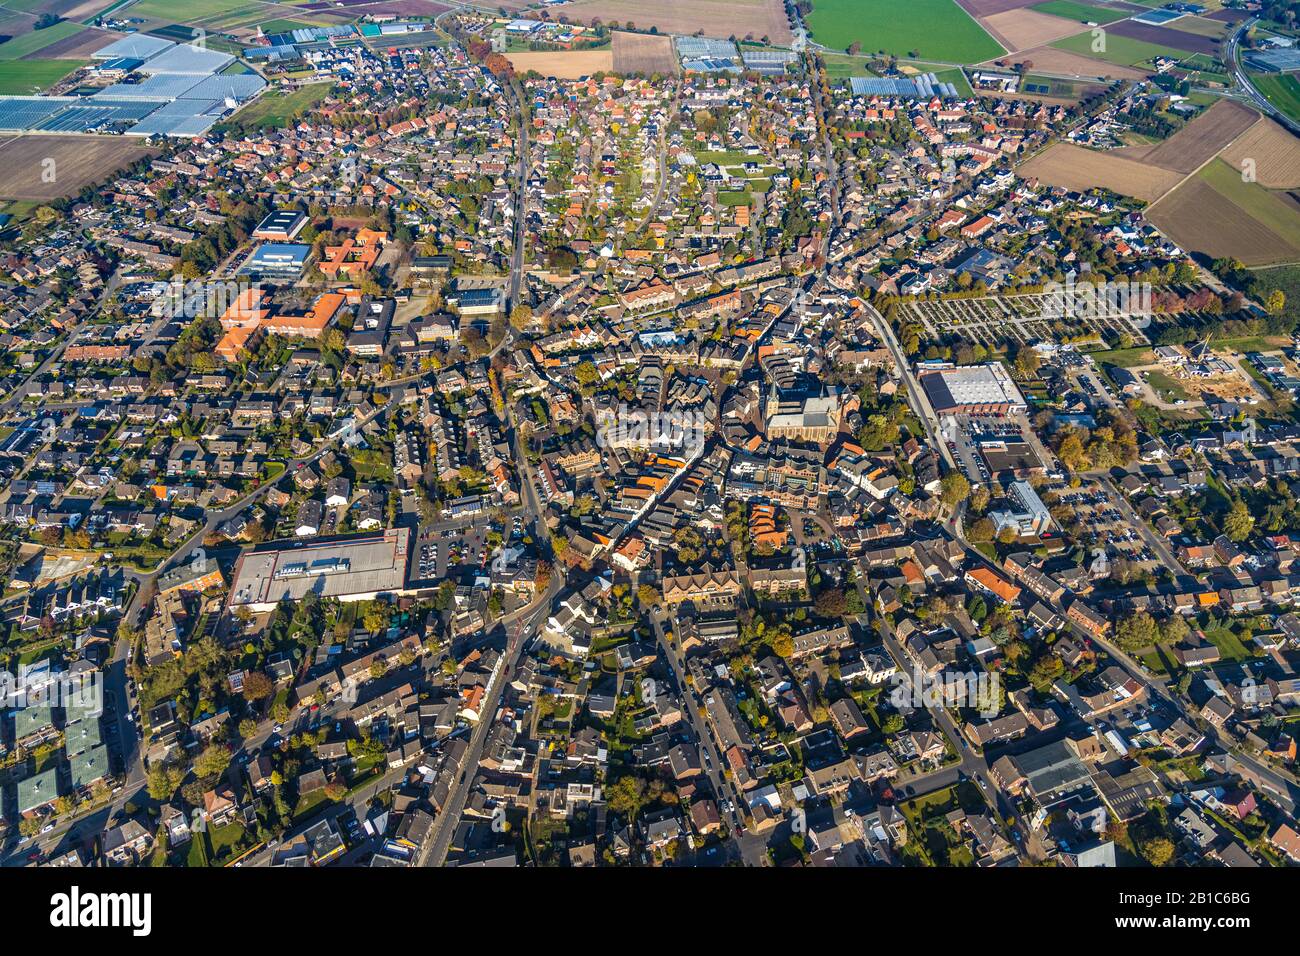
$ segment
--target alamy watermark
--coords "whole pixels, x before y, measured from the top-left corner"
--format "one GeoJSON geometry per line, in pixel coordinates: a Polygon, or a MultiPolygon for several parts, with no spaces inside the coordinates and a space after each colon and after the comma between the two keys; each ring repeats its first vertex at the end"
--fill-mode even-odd
{"type": "Polygon", "coordinates": [[[104,692],[102,675],[98,671],[81,674],[60,673],[56,674],[43,673],[38,677],[16,677],[7,671],[0,670],[0,708],[24,709],[30,707],[62,707],[83,716],[99,716],[103,713],[104,692]]]}
{"type": "Polygon", "coordinates": [[[1043,291],[1045,297],[1038,318],[1047,320],[1062,319],[1148,317],[1153,315],[1151,284],[1146,282],[1109,282],[1105,280],[1077,280],[1069,276],[1064,283],[1052,281],[1046,284],[1043,291]]]}
{"type": "Polygon", "coordinates": [[[603,410],[596,414],[597,429],[596,440],[600,448],[636,448],[695,452],[702,448],[711,428],[709,417],[701,412],[685,410],[651,411],[630,408],[624,403],[619,404],[617,411],[603,410]]]}
{"type": "Polygon", "coordinates": [[[220,318],[241,301],[241,297],[253,292],[244,301],[253,303],[260,288],[260,283],[242,279],[207,281],[194,279],[186,280],[177,275],[168,281],[156,283],[154,287],[155,296],[152,311],[155,316],[172,319],[220,318]]]}
{"type": "Polygon", "coordinates": [[[889,699],[893,708],[973,708],[982,716],[990,719],[997,716],[1001,709],[1001,686],[999,674],[987,672],[943,672],[937,676],[932,676],[915,667],[911,674],[896,672],[891,678],[893,686],[889,699]]]}

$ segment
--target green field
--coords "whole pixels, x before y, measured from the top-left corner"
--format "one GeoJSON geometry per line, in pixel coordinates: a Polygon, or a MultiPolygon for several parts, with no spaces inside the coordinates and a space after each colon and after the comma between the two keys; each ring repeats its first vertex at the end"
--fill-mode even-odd
{"type": "Polygon", "coordinates": [[[1293,246],[1300,247],[1300,215],[1295,206],[1287,203],[1259,184],[1243,182],[1240,171],[1220,159],[1207,164],[1198,175],[1217,192],[1293,246]]]}
{"type": "Polygon", "coordinates": [[[328,95],[333,85],[329,82],[307,85],[289,94],[267,93],[234,116],[233,123],[245,127],[273,128],[285,126],[328,95]]]}
{"type": "Polygon", "coordinates": [[[880,52],[905,57],[913,56],[953,63],[975,63],[1002,55],[1004,49],[952,0],[908,0],[904,4],[892,0],[815,0],[814,8],[806,20],[816,41],[830,48],[844,50],[856,41],[864,52],[880,52]]]}
{"type": "Polygon", "coordinates": [[[262,5],[243,0],[186,0],[182,3],[178,3],[173,0],[140,0],[129,8],[131,17],[149,17],[174,22],[182,22],[190,23],[218,16],[242,9],[254,11],[262,5]]]}
{"type": "Polygon", "coordinates": [[[1043,13],[1085,23],[1092,22],[1104,24],[1127,17],[1129,13],[1094,6],[1069,0],[1047,0],[1049,1],[1033,5],[1030,9],[1043,13]]]}
{"type": "Polygon", "coordinates": [[[47,28],[12,38],[0,45],[0,60],[16,60],[45,48],[64,38],[80,32],[85,29],[80,23],[62,21],[47,28]]]}
{"type": "Polygon", "coordinates": [[[67,60],[28,60],[24,61],[0,60],[0,95],[30,95],[35,87],[45,90],[59,80],[86,64],[87,61],[67,60]]]}
{"type": "Polygon", "coordinates": [[[1292,74],[1251,74],[1250,79],[1259,91],[1278,109],[1293,120],[1300,121],[1300,81],[1292,74]]]}
{"type": "Polygon", "coordinates": [[[1133,66],[1146,62],[1159,55],[1177,55],[1177,51],[1146,42],[1108,33],[1104,35],[1105,49],[1101,52],[1093,52],[1094,39],[1092,31],[1087,31],[1049,44],[1055,48],[1065,50],[1119,65],[1133,66]]]}

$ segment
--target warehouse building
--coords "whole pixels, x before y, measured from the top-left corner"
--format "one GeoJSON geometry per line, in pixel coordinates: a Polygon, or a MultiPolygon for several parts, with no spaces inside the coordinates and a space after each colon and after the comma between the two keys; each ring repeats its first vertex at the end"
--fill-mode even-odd
{"type": "Polygon", "coordinates": [[[409,556],[409,528],[396,528],[373,533],[304,541],[284,540],[269,542],[242,554],[235,565],[229,601],[232,608],[245,607],[254,612],[272,610],[280,601],[299,601],[309,592],[343,601],[357,601],[401,594],[405,589],[409,556]]]}
{"type": "Polygon", "coordinates": [[[1023,414],[1027,408],[1024,398],[1006,370],[1000,363],[990,362],[982,365],[920,370],[920,380],[936,412],[940,414],[1005,415],[1023,414]]]}

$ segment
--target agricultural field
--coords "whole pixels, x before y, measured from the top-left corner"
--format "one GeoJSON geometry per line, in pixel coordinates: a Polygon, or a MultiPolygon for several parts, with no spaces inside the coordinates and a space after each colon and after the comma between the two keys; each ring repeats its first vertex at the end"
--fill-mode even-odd
{"type": "Polygon", "coordinates": [[[0,199],[47,201],[75,195],[88,185],[103,181],[118,170],[157,151],[125,137],[59,134],[15,137],[0,145],[0,199]],[[46,158],[54,161],[55,182],[43,182],[42,175],[46,158]]]}
{"type": "Polygon", "coordinates": [[[912,0],[902,5],[889,0],[818,0],[806,21],[815,39],[829,48],[844,49],[857,42],[865,52],[880,52],[955,63],[974,63],[1002,55],[1004,49],[969,14],[952,0],[912,0]]]}
{"type": "Polygon", "coordinates": [[[1300,81],[1292,74],[1251,74],[1251,81],[1270,103],[1289,118],[1300,122],[1300,81]]]}
{"type": "Polygon", "coordinates": [[[87,28],[44,47],[36,53],[29,55],[28,59],[61,59],[84,60],[100,49],[121,38],[122,34],[94,28],[87,28]]]}
{"type": "Polygon", "coordinates": [[[563,6],[563,13],[572,22],[588,24],[597,19],[607,25],[619,24],[644,29],[654,26],[662,33],[690,35],[702,30],[704,36],[716,38],[761,39],[765,37],[775,46],[788,46],[793,36],[782,0],[659,0],[651,5],[639,0],[576,0],[563,6]]]}
{"type": "Polygon", "coordinates": [[[620,31],[612,33],[613,70],[621,74],[636,73],[647,75],[655,74],[675,74],[679,69],[671,38],[663,35],[634,34],[620,31]]]}
{"type": "Polygon", "coordinates": [[[1197,117],[1168,139],[1151,150],[1144,158],[1145,162],[1185,174],[1191,173],[1225,148],[1246,131],[1260,118],[1260,114],[1249,108],[1228,100],[1221,100],[1197,117]]]}
{"type": "Polygon", "coordinates": [[[507,53],[507,57],[516,71],[520,73],[535,72],[543,76],[564,79],[575,79],[600,72],[612,72],[614,68],[614,54],[610,48],[594,50],[552,51],[528,51],[507,53]]]}
{"type": "Polygon", "coordinates": [[[1148,219],[1185,249],[1215,258],[1231,256],[1250,266],[1300,261],[1300,206],[1288,196],[1280,197],[1256,183],[1243,183],[1239,171],[1221,161],[1214,161],[1148,210],[1148,219]]]}
{"type": "Polygon", "coordinates": [[[1076,23],[1054,16],[1028,9],[1023,9],[994,15],[981,20],[982,26],[1012,53],[1041,46],[1074,34],[1079,27],[1076,23]]]}
{"type": "Polygon", "coordinates": [[[1034,4],[1029,10],[1084,23],[1095,22],[1103,25],[1128,16],[1126,12],[1068,0],[1048,0],[1048,2],[1034,4]]]}
{"type": "Polygon", "coordinates": [[[59,59],[47,60],[0,60],[0,95],[26,95],[38,90],[44,91],[65,77],[86,64],[86,61],[59,59]]]}
{"type": "Polygon", "coordinates": [[[1183,177],[1177,172],[1117,155],[1113,152],[1098,152],[1070,144],[1057,143],[1023,164],[1017,172],[1023,177],[1035,177],[1044,183],[1077,191],[1100,188],[1148,202],[1152,202],[1173,189],[1183,177]]]}
{"type": "Polygon", "coordinates": [[[1228,164],[1240,170],[1247,159],[1253,161],[1254,175],[1259,184],[1270,189],[1300,189],[1300,140],[1272,120],[1263,118],[1235,141],[1220,155],[1228,164]]]}
{"type": "Polygon", "coordinates": [[[1172,27],[1165,27],[1146,24],[1133,20],[1126,20],[1114,24],[1107,28],[1107,39],[1112,42],[1117,36],[1155,46],[1167,53],[1181,51],[1192,53],[1202,53],[1213,56],[1217,55],[1220,45],[1218,35],[1212,37],[1190,32],[1181,31],[1172,27]]]}
{"type": "Polygon", "coordinates": [[[1170,51],[1164,47],[1114,33],[1114,28],[1107,28],[1104,36],[1095,38],[1091,30],[1051,43],[1051,47],[1097,60],[1122,66],[1134,66],[1146,63],[1157,55],[1169,55],[1170,51]],[[1103,49],[1094,52],[1093,46],[1099,42],[1103,49]]]}
{"type": "Polygon", "coordinates": [[[1058,48],[1053,44],[1020,52],[1016,59],[1030,62],[1034,71],[1088,78],[1100,77],[1111,79],[1145,79],[1148,74],[1142,70],[1093,58],[1058,48]]]}
{"type": "Polygon", "coordinates": [[[84,27],[78,23],[63,21],[41,30],[34,30],[21,36],[16,36],[0,45],[0,60],[16,60],[38,52],[58,42],[83,31],[84,27]]]}

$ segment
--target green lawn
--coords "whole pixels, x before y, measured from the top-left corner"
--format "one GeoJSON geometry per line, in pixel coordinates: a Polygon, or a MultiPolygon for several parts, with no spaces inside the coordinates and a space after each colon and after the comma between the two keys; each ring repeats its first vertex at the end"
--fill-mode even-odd
{"type": "Polygon", "coordinates": [[[1251,74],[1250,79],[1259,91],[1278,109],[1293,120],[1300,121],[1300,81],[1292,74],[1251,74]]]}
{"type": "Polygon", "coordinates": [[[251,11],[256,10],[258,5],[245,0],[184,0],[184,4],[179,4],[172,0],[141,0],[130,7],[130,16],[147,17],[176,22],[183,20],[189,23],[221,15],[245,8],[251,11]]]}
{"type": "Polygon", "coordinates": [[[233,123],[245,127],[268,128],[284,127],[327,96],[333,85],[329,82],[307,85],[288,94],[268,92],[235,115],[233,123]]]}
{"type": "Polygon", "coordinates": [[[814,0],[814,8],[806,20],[816,41],[830,48],[844,50],[857,41],[864,52],[882,52],[904,57],[924,58],[951,63],[975,63],[1002,55],[1005,51],[975,20],[952,0],[907,0],[906,4],[892,0],[814,0]]]}
{"type": "Polygon", "coordinates": [[[1067,19],[1077,20],[1084,23],[1093,22],[1104,24],[1127,17],[1129,13],[1095,6],[1070,0],[1047,0],[1049,1],[1033,5],[1030,9],[1043,13],[1067,19]]]}
{"type": "Polygon", "coordinates": [[[1085,32],[1056,41],[1050,46],[1119,65],[1133,66],[1146,62],[1159,55],[1178,55],[1179,51],[1107,32],[1104,36],[1096,39],[1104,42],[1104,49],[1097,51],[1093,50],[1094,38],[1092,31],[1085,32]]]}
{"type": "Polygon", "coordinates": [[[69,21],[62,21],[47,28],[12,38],[0,45],[0,60],[16,60],[45,48],[64,38],[80,32],[86,28],[80,24],[69,21]]]}
{"type": "Polygon", "coordinates": [[[64,77],[85,65],[87,61],[67,60],[0,60],[0,95],[22,95],[31,94],[36,87],[43,91],[64,77]]]}

